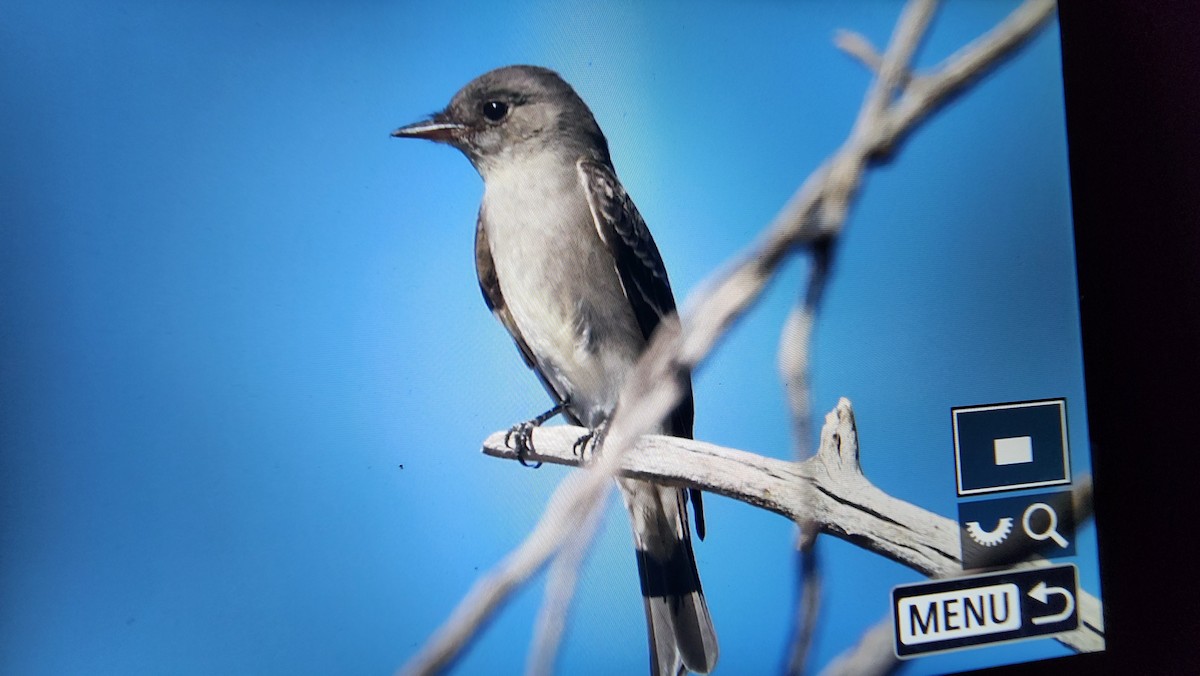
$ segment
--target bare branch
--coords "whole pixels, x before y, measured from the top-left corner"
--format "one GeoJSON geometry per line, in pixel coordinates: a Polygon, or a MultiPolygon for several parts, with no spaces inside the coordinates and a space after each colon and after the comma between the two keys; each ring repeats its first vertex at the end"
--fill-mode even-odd
{"type": "MultiPolygon", "coordinates": [[[[930,575],[945,574],[961,567],[956,523],[889,496],[870,483],[861,472],[851,403],[843,399],[827,417],[815,457],[800,463],[775,459],[703,442],[648,434],[620,458],[618,474],[667,485],[692,486],[772,511],[800,524],[810,520],[822,532],[832,534],[930,575]],[[804,499],[810,491],[814,500],[804,499]]],[[[539,427],[534,433],[535,451],[526,455],[526,459],[573,466],[581,464],[571,446],[584,429],[570,426],[539,427]]],[[[484,441],[484,454],[515,460],[515,452],[504,444],[502,431],[484,441]]]]}
{"type": "Polygon", "coordinates": [[[883,58],[869,40],[859,33],[847,30],[840,30],[835,33],[834,44],[840,49],[857,60],[873,73],[877,73],[882,65],[883,58]]]}
{"type": "Polygon", "coordinates": [[[799,574],[798,588],[799,602],[796,610],[795,627],[788,651],[787,674],[802,674],[806,672],[808,657],[813,641],[819,615],[822,593],[822,580],[818,552],[818,540],[815,534],[808,535],[815,530],[810,523],[800,535],[797,562],[799,574]]]}
{"type": "MultiPolygon", "coordinates": [[[[812,241],[813,258],[812,269],[803,304],[792,313],[785,327],[780,350],[780,367],[789,396],[796,449],[802,458],[806,457],[811,427],[811,395],[808,374],[812,333],[829,271],[832,241],[842,229],[848,209],[860,183],[865,156],[851,155],[841,162],[835,160],[830,173],[832,189],[825,194],[823,209],[827,227],[826,237],[812,241]]],[[[921,42],[936,7],[936,0],[912,0],[906,6],[900,18],[887,53],[880,58],[876,79],[868,93],[850,138],[871,137],[896,94],[908,81],[909,65],[921,42]]],[[[800,600],[788,661],[788,673],[799,674],[804,672],[815,623],[819,612],[820,580],[816,547],[818,529],[813,521],[800,521],[798,569],[801,575],[800,600]]]]}
{"type": "MultiPolygon", "coordinates": [[[[929,577],[949,577],[963,574],[958,522],[889,496],[867,480],[861,469],[856,428],[850,403],[844,399],[827,415],[816,456],[801,462],[784,461],[698,441],[648,434],[624,454],[618,468],[619,475],[668,485],[693,486],[775,512],[798,523],[811,522],[823,533],[833,535],[905,565],[929,577]]],[[[538,428],[534,433],[535,452],[526,459],[579,467],[580,463],[572,448],[583,428],[566,426],[538,428]]],[[[1099,600],[1081,590],[1079,596],[1080,630],[1058,637],[1061,642],[1083,653],[1103,649],[1103,622],[1099,600]]],[[[483,453],[496,457],[516,460],[515,452],[504,445],[504,432],[496,432],[485,441],[483,453]]],[[[1074,495],[1078,515],[1091,514],[1089,478],[1076,479],[1074,495]]],[[[1034,568],[1052,565],[1044,559],[1033,559],[1013,568],[1034,568]]]]}
{"type": "Polygon", "coordinates": [[[606,481],[596,481],[593,473],[579,473],[566,477],[552,496],[543,517],[520,547],[513,551],[486,575],[479,579],[448,620],[415,657],[399,671],[405,674],[435,674],[448,667],[479,628],[517,587],[541,569],[551,555],[574,533],[578,517],[574,511],[601,503],[611,484],[606,481]]]}
{"type": "MultiPolygon", "coordinates": [[[[917,77],[909,66],[935,8],[935,2],[911,2],[906,9],[887,53],[881,56],[870,42],[857,32],[841,31],[835,36],[835,45],[867,66],[878,76],[858,119],[852,138],[871,139],[872,135],[895,127],[881,122],[905,108],[890,105],[896,91],[904,91],[903,105],[922,99],[908,92],[945,94],[983,71],[981,63],[992,62],[1021,42],[1041,22],[1047,18],[1053,5],[1026,4],[990,33],[959,51],[945,62],[934,77],[917,77]]],[[[779,365],[787,390],[798,457],[804,459],[809,442],[811,394],[808,373],[812,336],[834,246],[831,239],[814,241],[814,262],[804,303],[797,306],[789,316],[781,338],[779,365]]],[[[788,674],[803,674],[813,625],[817,620],[820,584],[815,530],[807,523],[802,524],[797,565],[801,575],[794,633],[789,651],[788,674]]],[[[842,666],[850,673],[881,673],[892,670],[896,663],[889,640],[880,653],[879,635],[890,636],[890,626],[867,633],[857,652],[842,666]]],[[[831,173],[848,177],[839,182],[845,193],[827,198],[837,206],[832,211],[842,218],[858,181],[853,175],[854,166],[834,164],[843,169],[831,173]]],[[[921,109],[933,110],[932,97],[906,110],[915,116],[921,109]]],[[[884,139],[883,151],[888,153],[896,139],[884,139]]],[[[842,223],[829,223],[839,231],[842,223]]]]}
{"type": "Polygon", "coordinates": [[[813,415],[809,376],[812,350],[811,343],[819,308],[829,276],[832,262],[832,243],[825,243],[812,247],[813,255],[806,290],[802,298],[789,314],[781,334],[777,365],[785,385],[793,429],[794,454],[797,459],[805,459],[812,454],[812,427],[813,415]]]}
{"type": "Polygon", "coordinates": [[[548,676],[553,673],[561,638],[565,630],[568,612],[577,582],[579,570],[601,520],[607,501],[599,501],[588,513],[576,532],[572,535],[550,567],[544,601],[535,626],[534,637],[527,666],[527,674],[534,676],[548,676]]]}
{"type": "Polygon", "coordinates": [[[941,107],[957,92],[989,71],[1031,38],[1053,15],[1056,7],[1056,0],[1028,0],[990,31],[953,54],[941,64],[928,76],[915,81],[895,107],[888,125],[899,137],[920,120],[941,107]]]}
{"type": "Polygon", "coordinates": [[[860,136],[869,143],[881,121],[902,87],[911,68],[910,64],[923,39],[929,23],[937,6],[936,0],[910,0],[903,10],[889,45],[883,56],[876,78],[866,97],[852,136],[860,136]]]}
{"type": "MultiPolygon", "coordinates": [[[[540,570],[566,540],[578,532],[580,515],[588,513],[606,498],[613,485],[610,479],[615,475],[621,456],[619,450],[599,454],[590,471],[569,476],[560,483],[538,523],[521,544],[486,575],[478,580],[447,621],[415,657],[399,671],[405,674],[435,674],[448,667],[482,625],[517,587],[540,570]]],[[[612,425],[609,430],[604,449],[615,443],[629,445],[629,431],[612,425]]],[[[680,397],[681,385],[674,381],[674,387],[664,393],[647,384],[651,401],[680,397]]],[[[645,414],[634,409],[626,418],[634,428],[647,429],[657,424],[657,420],[646,421],[645,414]]],[[[575,434],[565,446],[567,454],[573,453],[573,444],[585,430],[574,428],[575,434]]],[[[488,438],[504,447],[503,432],[488,438]]],[[[536,445],[543,434],[547,429],[539,428],[534,437],[536,445]]],[[[535,453],[526,458],[536,461],[540,459],[535,453]]],[[[612,448],[623,449],[619,444],[612,448]]]]}
{"type": "Polygon", "coordinates": [[[835,658],[822,672],[823,676],[874,676],[891,673],[898,667],[900,661],[893,652],[893,627],[890,618],[885,622],[879,622],[866,632],[860,639],[859,643],[851,650],[835,658]]]}
{"type": "MultiPolygon", "coordinates": [[[[812,399],[809,369],[813,330],[830,271],[833,246],[829,241],[820,241],[812,247],[813,256],[805,295],[789,315],[781,334],[778,364],[787,393],[792,422],[794,454],[799,461],[812,456],[812,399]]],[[[818,530],[812,522],[800,523],[797,536],[798,606],[795,614],[793,634],[788,652],[787,674],[804,674],[820,610],[822,577],[819,570],[820,559],[817,553],[818,530]]]]}

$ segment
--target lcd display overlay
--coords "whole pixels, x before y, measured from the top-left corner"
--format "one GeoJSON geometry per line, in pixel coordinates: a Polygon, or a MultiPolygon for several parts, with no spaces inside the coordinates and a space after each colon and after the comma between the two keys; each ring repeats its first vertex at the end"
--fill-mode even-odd
{"type": "MultiPolygon", "coordinates": [[[[486,183],[463,154],[448,144],[389,138],[391,131],[443,111],[462,86],[492,69],[523,63],[552,69],[580,96],[605,136],[613,170],[654,239],[686,327],[705,318],[698,299],[751,251],[791,198],[852,140],[903,11],[900,3],[473,3],[452,9],[435,3],[81,3],[68,0],[7,10],[0,55],[6,75],[0,213],[8,243],[0,249],[0,399],[5,407],[0,492],[4,499],[0,672],[9,673],[390,673],[413,660],[471,589],[532,532],[562,482],[581,470],[549,463],[535,470],[479,452],[483,442],[555,404],[479,291],[475,225],[486,183]]],[[[806,567],[799,566],[797,523],[769,510],[711,492],[704,496],[705,537],[689,536],[719,650],[715,673],[777,673],[787,664],[796,629],[798,570],[819,577],[807,672],[874,649],[909,675],[968,670],[1105,649],[1070,197],[1059,31],[1054,15],[927,111],[859,172],[842,220],[826,202],[828,237],[815,247],[830,266],[815,297],[812,240],[791,250],[765,289],[692,374],[695,440],[788,463],[818,446],[826,413],[852,413],[863,484],[836,495],[860,517],[831,516],[806,567]],[[818,297],[799,387],[811,406],[797,426],[779,364],[797,365],[780,338],[804,298],[818,297]]],[[[554,672],[646,674],[652,661],[629,515],[614,490],[582,561],[554,672]]],[[[1022,3],[966,0],[940,6],[885,106],[936,82],[959,51],[1003,24],[1022,3]]],[[[454,661],[451,673],[518,673],[526,669],[547,582],[543,568],[508,598],[454,661]]],[[[494,217],[537,224],[516,241],[574,255],[542,214],[558,205],[551,175],[497,169],[532,209],[494,217]]],[[[572,292],[604,286],[594,267],[515,291],[513,260],[495,253],[500,284],[528,316],[551,303],[588,305],[572,292]]],[[[590,318],[560,325],[587,361],[615,324],[590,318]]],[[[479,113],[499,125],[525,98],[479,113]]],[[[616,256],[593,232],[594,255],[616,256]]]]}

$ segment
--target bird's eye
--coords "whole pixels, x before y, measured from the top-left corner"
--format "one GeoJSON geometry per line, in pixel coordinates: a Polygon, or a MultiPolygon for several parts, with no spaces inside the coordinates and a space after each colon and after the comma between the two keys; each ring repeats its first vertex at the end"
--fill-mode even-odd
{"type": "Polygon", "coordinates": [[[493,122],[498,122],[506,117],[509,110],[508,104],[500,101],[489,101],[483,104],[483,114],[486,119],[493,122]]]}

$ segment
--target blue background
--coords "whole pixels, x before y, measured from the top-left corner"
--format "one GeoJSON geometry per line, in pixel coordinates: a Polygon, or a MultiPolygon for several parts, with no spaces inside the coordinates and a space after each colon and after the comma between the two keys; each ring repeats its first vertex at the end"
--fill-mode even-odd
{"type": "MultiPolygon", "coordinates": [[[[801,182],[847,135],[868,83],[868,73],[830,44],[835,28],[854,28],[882,47],[896,19],[897,3],[486,3],[469,7],[373,2],[10,2],[0,29],[0,667],[3,673],[391,673],[444,620],[471,583],[527,533],[565,469],[529,470],[479,454],[482,438],[546,408],[545,395],[479,297],[471,241],[481,182],[465,159],[446,147],[387,138],[391,130],[442,107],[460,86],[483,71],[510,63],[539,63],[559,70],[588,101],[609,138],[618,172],[654,232],[680,300],[753,238],[801,182]]],[[[940,114],[869,179],[844,237],[816,337],[815,398],[821,413],[845,395],[855,402],[866,474],[885,491],[948,517],[956,513],[950,407],[1066,396],[1074,472],[1089,468],[1057,33],[1051,26],[1014,60],[940,114]]],[[[710,496],[707,537],[697,554],[727,673],[771,673],[781,665],[793,604],[793,525],[778,516],[710,496]]],[[[804,274],[796,262],[696,377],[697,438],[789,458],[788,419],[774,361],[779,330],[804,274]]],[[[560,666],[564,673],[640,673],[647,665],[644,622],[625,516],[614,506],[584,571],[560,666]]],[[[889,588],[921,578],[906,568],[826,537],[824,615],[813,660],[823,665],[888,613],[889,588]]],[[[461,673],[519,672],[539,600],[540,580],[506,607],[461,662],[461,673]]],[[[1001,19],[1016,3],[965,0],[943,7],[919,61],[930,66],[1001,19]]],[[[909,673],[935,672],[1068,652],[1051,639],[913,661],[909,673]]],[[[1078,538],[1081,585],[1099,593],[1091,528],[1078,538]]]]}

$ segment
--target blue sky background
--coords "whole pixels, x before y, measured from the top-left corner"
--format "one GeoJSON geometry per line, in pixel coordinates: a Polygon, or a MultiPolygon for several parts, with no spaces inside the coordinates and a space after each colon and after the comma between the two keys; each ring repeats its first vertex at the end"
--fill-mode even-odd
{"type": "MultiPolygon", "coordinates": [[[[537,63],[559,70],[588,101],[608,136],[618,172],[656,236],[680,300],[753,238],[799,184],[845,138],[869,81],[866,72],[831,46],[835,28],[853,28],[883,46],[897,15],[897,3],[533,3],[185,2],[47,0],[10,4],[0,25],[0,669],[6,673],[392,673],[445,618],[472,583],[527,533],[565,469],[529,470],[480,455],[482,438],[545,409],[545,395],[479,297],[471,244],[482,181],[451,148],[388,138],[389,131],[442,107],[464,82],[501,64],[537,63]]],[[[956,512],[950,406],[1066,396],[1074,471],[1089,468],[1056,26],[905,143],[895,161],[871,175],[845,234],[816,338],[815,397],[822,413],[846,395],[856,404],[866,474],[885,491],[948,517],[956,512]]],[[[722,673],[772,673],[781,665],[794,597],[791,523],[734,501],[707,499],[709,534],[696,553],[720,640],[722,673]]],[[[786,410],[774,363],[779,330],[803,274],[797,262],[696,377],[697,438],[778,457],[791,455],[786,410]]],[[[562,657],[562,673],[640,673],[647,665],[644,624],[626,518],[615,505],[587,564],[562,657]]],[[[886,615],[891,586],[920,580],[916,573],[839,541],[824,539],[825,606],[814,660],[823,665],[886,615]]],[[[460,673],[511,673],[521,670],[540,594],[540,580],[504,609],[462,661],[460,673]]],[[[948,2],[919,59],[929,66],[1000,20],[1015,2],[948,2]]],[[[1052,639],[917,660],[906,673],[938,672],[1067,652],[1052,639]]],[[[1099,593],[1091,528],[1078,539],[1082,586],[1099,593]]]]}

